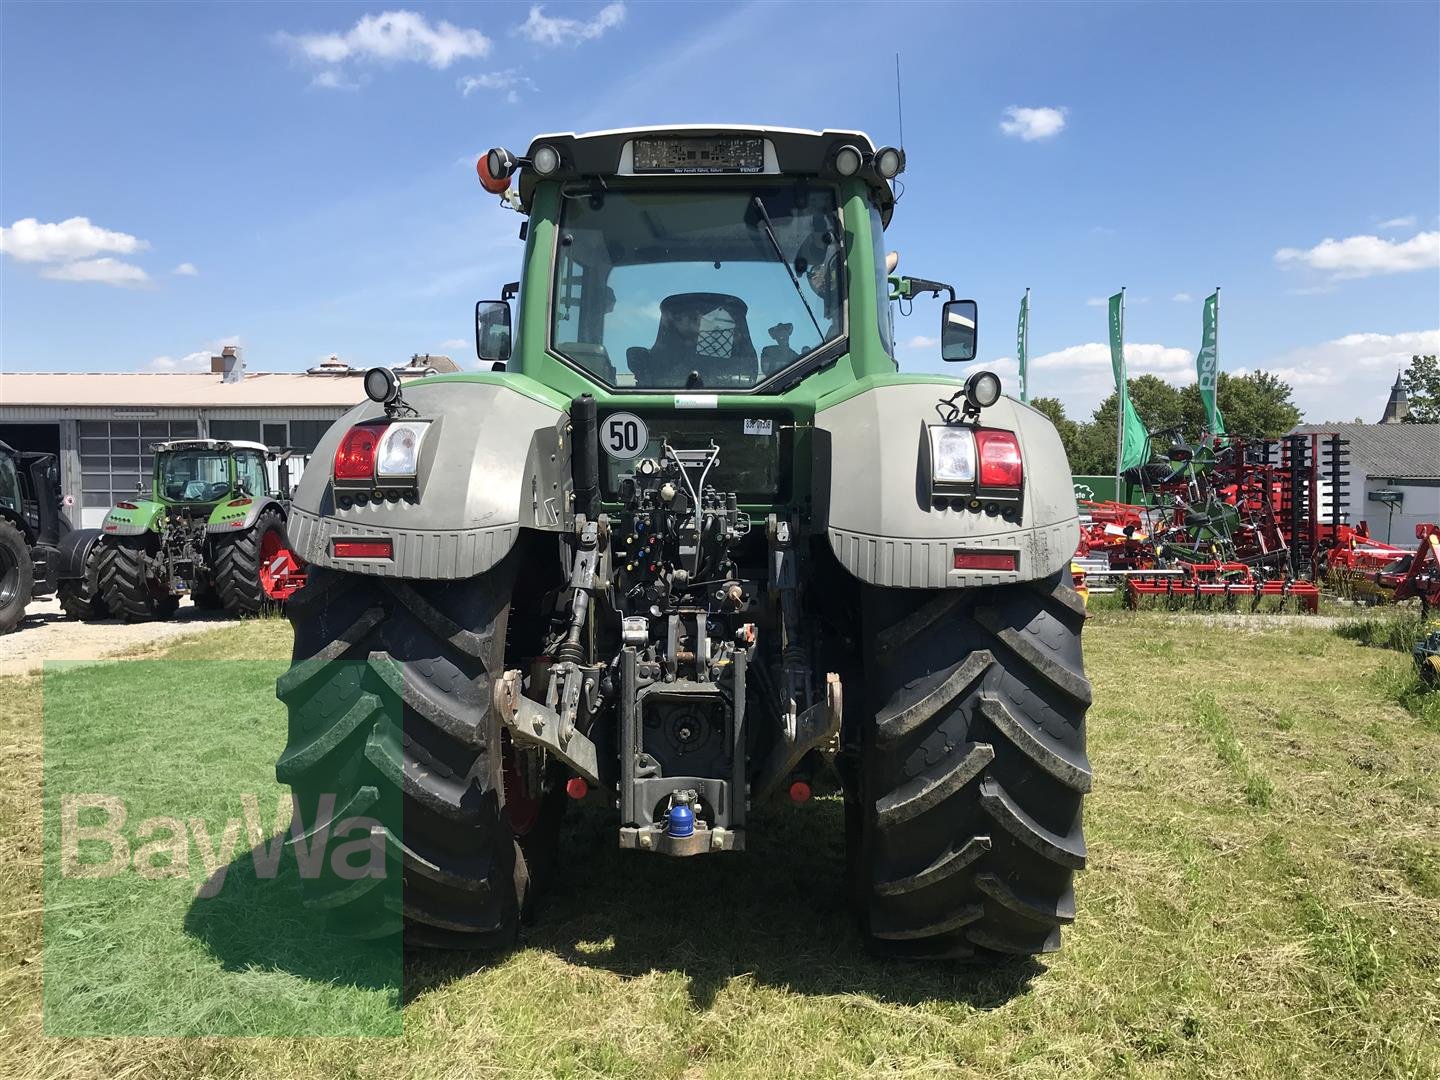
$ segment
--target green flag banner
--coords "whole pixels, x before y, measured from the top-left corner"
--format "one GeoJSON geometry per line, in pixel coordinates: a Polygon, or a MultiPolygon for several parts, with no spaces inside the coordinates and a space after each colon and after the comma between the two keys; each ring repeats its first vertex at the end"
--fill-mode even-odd
{"type": "Polygon", "coordinates": [[[1144,463],[1149,459],[1148,432],[1138,416],[1128,396],[1128,385],[1125,367],[1123,326],[1124,314],[1124,290],[1109,298],[1110,350],[1117,391],[1119,427],[1117,438],[1117,473],[1144,463]]]}
{"type": "Polygon", "coordinates": [[[1215,435],[1225,435],[1223,419],[1216,400],[1218,372],[1218,287],[1214,294],[1206,298],[1204,305],[1202,336],[1202,345],[1196,359],[1197,382],[1206,412],[1208,433],[1215,435]]]}
{"type": "Polygon", "coordinates": [[[1028,403],[1028,376],[1027,372],[1028,358],[1028,308],[1029,290],[1027,290],[1021,301],[1017,330],[1017,352],[1020,389],[1020,399],[1022,403],[1028,403]]]}

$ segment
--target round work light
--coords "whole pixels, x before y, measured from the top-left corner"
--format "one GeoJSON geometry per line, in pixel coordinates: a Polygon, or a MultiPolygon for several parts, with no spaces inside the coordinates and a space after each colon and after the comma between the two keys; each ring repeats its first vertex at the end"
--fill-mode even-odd
{"type": "Polygon", "coordinates": [[[846,177],[855,175],[860,169],[863,163],[863,157],[861,151],[855,146],[847,144],[842,146],[834,153],[833,165],[836,172],[840,175],[846,177]]]}
{"type": "Polygon", "coordinates": [[[997,375],[989,371],[980,371],[970,376],[965,385],[965,395],[970,404],[977,408],[984,408],[995,404],[1001,395],[1001,381],[997,375]]]}
{"type": "Polygon", "coordinates": [[[400,384],[398,376],[390,369],[385,367],[374,367],[367,371],[363,380],[365,392],[368,398],[379,404],[390,404],[398,398],[400,393],[400,384]]]}
{"type": "Polygon", "coordinates": [[[555,173],[560,167],[560,154],[554,147],[547,144],[537,148],[532,156],[531,163],[534,170],[539,176],[549,176],[555,173]]]}
{"type": "Polygon", "coordinates": [[[874,167],[879,176],[887,180],[892,179],[904,170],[904,155],[898,148],[886,146],[876,152],[874,160],[874,167]]]}

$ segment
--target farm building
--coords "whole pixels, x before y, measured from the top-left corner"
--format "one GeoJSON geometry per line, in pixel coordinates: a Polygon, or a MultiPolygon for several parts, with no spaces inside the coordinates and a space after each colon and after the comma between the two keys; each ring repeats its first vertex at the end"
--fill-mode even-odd
{"type": "Polygon", "coordinates": [[[1440,521],[1440,425],[1383,421],[1377,424],[1319,424],[1296,427],[1295,433],[1337,433],[1349,442],[1348,495],[1348,519],[1353,525],[1366,520],[1374,539],[1407,547],[1414,542],[1417,524],[1440,521]]]}
{"type": "MultiPolygon", "coordinates": [[[[226,347],[206,372],[157,373],[0,373],[0,439],[18,450],[56,453],[60,458],[62,491],[74,499],[71,520],[83,527],[97,526],[110,506],[136,491],[136,484],[150,481],[152,444],[169,439],[195,437],[257,441],[311,451],[334,420],[363,398],[362,370],[334,359],[303,372],[247,372],[241,349],[226,347]]],[[[417,356],[397,370],[404,378],[458,369],[448,357],[417,356]]]]}

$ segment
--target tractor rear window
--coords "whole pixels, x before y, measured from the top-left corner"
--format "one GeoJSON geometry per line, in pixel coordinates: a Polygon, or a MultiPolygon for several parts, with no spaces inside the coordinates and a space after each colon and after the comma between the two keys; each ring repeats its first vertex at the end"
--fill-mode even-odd
{"type": "Polygon", "coordinates": [[[753,387],[845,334],[843,242],[834,191],[825,187],[769,187],[750,190],[691,192],[614,192],[565,198],[551,316],[551,347],[604,383],[625,388],[733,390],[753,387]]]}
{"type": "Polygon", "coordinates": [[[201,450],[184,450],[162,455],[160,482],[162,496],[169,500],[193,502],[217,501],[229,492],[228,458],[225,454],[201,450]]]}

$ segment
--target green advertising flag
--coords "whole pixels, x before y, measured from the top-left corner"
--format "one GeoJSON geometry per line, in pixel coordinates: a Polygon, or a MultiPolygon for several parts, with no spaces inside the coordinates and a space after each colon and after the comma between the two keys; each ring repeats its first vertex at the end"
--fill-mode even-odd
{"type": "Polygon", "coordinates": [[[1028,356],[1028,303],[1030,291],[1028,287],[1021,301],[1017,330],[1017,356],[1018,360],[1020,399],[1022,403],[1028,403],[1028,376],[1027,372],[1028,356]]]}
{"type": "Polygon", "coordinates": [[[1202,345],[1196,359],[1197,381],[1207,417],[1207,429],[1211,435],[1225,435],[1224,421],[1217,404],[1218,354],[1218,288],[1204,303],[1202,345]]]}
{"type": "Polygon", "coordinates": [[[1124,290],[1109,298],[1110,347],[1118,399],[1117,474],[1147,461],[1149,456],[1148,433],[1129,398],[1124,356],[1124,290]]]}

